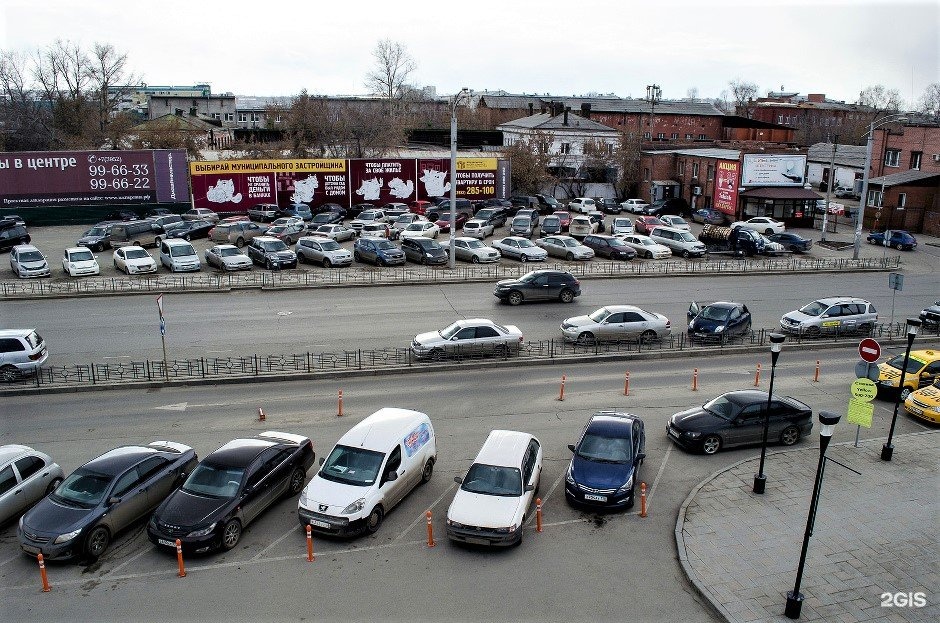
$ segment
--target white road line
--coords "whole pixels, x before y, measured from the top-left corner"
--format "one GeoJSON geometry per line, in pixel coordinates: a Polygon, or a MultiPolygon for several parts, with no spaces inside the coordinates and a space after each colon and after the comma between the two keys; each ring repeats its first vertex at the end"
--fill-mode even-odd
{"type": "Polygon", "coordinates": [[[0,561],[0,566],[2,566],[9,563],[22,557],[22,553],[18,553],[4,560],[0,561]]]}
{"type": "Polygon", "coordinates": [[[558,526],[567,525],[578,523],[589,523],[592,521],[589,519],[578,518],[580,519],[574,519],[542,524],[543,528],[550,527],[558,526]]]}
{"type": "MultiPolygon", "coordinates": [[[[422,513],[418,517],[413,523],[395,538],[391,543],[394,544],[401,540],[404,536],[412,530],[421,522],[426,520],[426,514],[422,513]]],[[[432,510],[454,487],[456,483],[452,483],[441,495],[440,497],[431,504],[428,510],[432,510]]]]}
{"type": "Polygon", "coordinates": [[[674,444],[670,443],[664,456],[661,465],[653,482],[648,495],[647,496],[647,504],[651,503],[655,491],[658,483],[662,475],[670,454],[673,448],[674,444]]]}
{"type": "Polygon", "coordinates": [[[106,577],[117,572],[129,564],[135,561],[144,555],[152,552],[154,548],[144,548],[140,553],[130,558],[113,569],[110,570],[103,574],[102,577],[106,577]]]}
{"type": "MultiPolygon", "coordinates": [[[[549,489],[546,493],[544,497],[541,498],[543,507],[544,507],[550,497],[559,484],[565,477],[567,470],[564,471],[556,480],[549,489]]],[[[536,519],[536,512],[533,512],[527,519],[524,525],[531,525],[536,519]]],[[[543,522],[543,527],[545,525],[543,522]]]]}
{"type": "Polygon", "coordinates": [[[299,525],[295,525],[295,527],[290,530],[283,535],[278,538],[269,545],[262,550],[256,555],[249,560],[253,561],[260,559],[265,553],[278,544],[283,540],[298,531],[300,527],[299,525]]]}

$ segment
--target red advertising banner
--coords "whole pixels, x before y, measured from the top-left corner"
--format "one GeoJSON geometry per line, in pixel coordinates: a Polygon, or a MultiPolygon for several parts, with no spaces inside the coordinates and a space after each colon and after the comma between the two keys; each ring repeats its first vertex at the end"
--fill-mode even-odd
{"type": "Polygon", "coordinates": [[[368,202],[377,205],[393,202],[409,203],[417,198],[416,159],[384,159],[370,160],[356,159],[349,161],[349,174],[352,203],[368,202]]]}
{"type": "Polygon", "coordinates": [[[717,163],[714,187],[713,208],[718,211],[732,216],[736,214],[738,191],[738,177],[740,164],[738,161],[718,160],[717,163]]]}
{"type": "MultiPolygon", "coordinates": [[[[456,197],[474,200],[482,200],[490,198],[508,196],[508,189],[503,189],[500,181],[502,177],[499,165],[500,161],[496,158],[457,158],[456,197]]],[[[450,159],[418,159],[419,199],[449,196],[452,180],[450,174],[450,159]]]]}

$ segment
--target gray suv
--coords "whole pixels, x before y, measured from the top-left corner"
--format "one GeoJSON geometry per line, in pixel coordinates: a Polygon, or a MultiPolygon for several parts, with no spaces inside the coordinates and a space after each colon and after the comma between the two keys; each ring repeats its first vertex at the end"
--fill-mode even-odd
{"type": "Polygon", "coordinates": [[[879,317],[873,305],[864,299],[843,296],[819,299],[808,304],[797,310],[789,312],[780,319],[781,330],[785,333],[812,337],[827,333],[857,333],[867,335],[871,333],[879,317]]]}

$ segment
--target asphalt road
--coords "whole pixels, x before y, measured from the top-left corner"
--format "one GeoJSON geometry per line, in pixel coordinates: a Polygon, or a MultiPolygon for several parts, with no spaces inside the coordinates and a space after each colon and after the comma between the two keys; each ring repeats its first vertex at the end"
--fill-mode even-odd
{"type": "MultiPolygon", "coordinates": [[[[765,365],[760,387],[768,386],[769,354],[747,355],[630,363],[630,396],[623,396],[624,362],[463,372],[230,386],[132,390],[3,398],[3,441],[27,443],[54,455],[67,472],[116,445],[168,439],[192,445],[202,457],[234,437],[271,429],[309,435],[320,456],[353,424],[382,406],[412,407],[430,414],[438,435],[439,461],[431,482],[406,498],[375,536],[349,542],[315,538],[316,561],[308,564],[293,499],[280,503],[247,529],[241,545],[231,552],[187,560],[188,578],[177,578],[175,558],[152,549],[140,525],[124,533],[96,565],[49,564],[52,593],[42,594],[36,562],[19,554],[12,526],[0,530],[0,595],[6,620],[88,621],[351,620],[716,621],[686,581],[676,559],[674,532],[676,512],[691,489],[712,472],[759,451],[755,448],[732,450],[707,458],[674,447],[662,432],[668,416],[724,391],[752,387],[756,362],[765,365]],[[452,547],[443,536],[444,516],[454,492],[453,476],[463,474],[488,432],[498,427],[535,433],[546,449],[542,491],[546,527],[540,535],[529,524],[522,547],[495,552],[452,547]],[[570,455],[567,448],[592,412],[614,408],[637,413],[647,422],[647,458],[639,476],[650,485],[649,517],[641,520],[636,513],[597,515],[573,510],[563,500],[562,482],[570,455]],[[438,546],[427,549],[423,512],[432,508],[438,546]],[[344,389],[344,418],[336,417],[336,389],[344,389]],[[699,391],[690,391],[690,369],[699,367],[699,391]],[[558,401],[560,374],[567,373],[565,401],[558,401]],[[264,406],[267,422],[257,422],[257,407],[264,406]]],[[[857,354],[849,348],[789,353],[785,347],[776,372],[775,393],[798,396],[816,410],[844,410],[857,354]],[[816,358],[822,361],[820,381],[812,382],[816,358]]],[[[862,431],[862,438],[885,436],[894,404],[876,400],[874,428],[862,431]]],[[[897,424],[896,453],[904,452],[903,435],[925,427],[902,414],[897,424]]],[[[835,441],[851,441],[856,429],[843,423],[836,430],[835,441]]],[[[772,453],[767,461],[768,488],[774,487],[776,467],[772,453]]],[[[814,445],[818,424],[810,437],[799,444],[814,445]]]]}

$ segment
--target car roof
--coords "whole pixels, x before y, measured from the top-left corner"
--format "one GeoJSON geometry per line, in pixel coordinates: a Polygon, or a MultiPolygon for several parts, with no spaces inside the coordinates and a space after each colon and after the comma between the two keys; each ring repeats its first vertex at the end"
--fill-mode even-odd
{"type": "Polygon", "coordinates": [[[427,414],[412,410],[392,407],[385,407],[380,409],[354,426],[339,440],[338,444],[382,452],[389,451],[388,440],[392,438],[402,437],[415,425],[417,420],[427,420],[427,414]]]}
{"type": "Polygon", "coordinates": [[[179,454],[166,449],[152,446],[134,445],[129,445],[115,448],[88,462],[83,466],[92,471],[116,475],[122,473],[130,467],[151,456],[163,456],[179,454]]]}
{"type": "Polygon", "coordinates": [[[246,467],[260,454],[265,450],[278,444],[273,440],[253,438],[240,438],[232,440],[205,457],[204,462],[227,467],[246,467]]]}
{"type": "Polygon", "coordinates": [[[940,359],[940,351],[932,349],[923,349],[919,350],[911,351],[911,356],[913,356],[930,361],[940,359]]]}
{"type": "Polygon", "coordinates": [[[0,329],[0,337],[25,337],[30,334],[36,330],[34,327],[30,329],[0,329]]]}
{"type": "Polygon", "coordinates": [[[717,301],[702,307],[714,307],[722,309],[730,309],[738,307],[743,307],[742,303],[723,301],[717,301]]]}
{"type": "Polygon", "coordinates": [[[634,415],[621,412],[605,411],[594,414],[588,424],[585,432],[589,432],[606,436],[619,436],[628,437],[631,435],[633,423],[639,418],[634,415]]]}
{"type": "Polygon", "coordinates": [[[88,247],[78,246],[76,247],[70,247],[65,249],[66,252],[80,252],[89,251],[88,247]]]}
{"type": "Polygon", "coordinates": [[[527,433],[505,430],[492,430],[475,458],[474,463],[479,463],[496,466],[519,467],[522,458],[533,436],[527,433]]]}
{"type": "Polygon", "coordinates": [[[9,444],[0,446],[0,466],[15,458],[28,453],[34,452],[36,451],[27,446],[18,444],[9,444]]]}
{"type": "Polygon", "coordinates": [[[638,312],[645,311],[637,306],[631,305],[605,305],[602,307],[613,313],[616,313],[628,311],[634,311],[638,312]]]}
{"type": "Polygon", "coordinates": [[[20,251],[40,251],[37,247],[31,244],[22,244],[21,245],[17,245],[13,248],[20,251]]]}
{"type": "Polygon", "coordinates": [[[834,297],[829,297],[817,299],[814,301],[827,305],[851,303],[861,303],[870,304],[867,300],[858,297],[842,296],[836,296],[834,297]]]}

